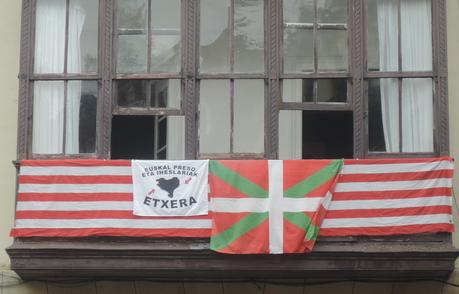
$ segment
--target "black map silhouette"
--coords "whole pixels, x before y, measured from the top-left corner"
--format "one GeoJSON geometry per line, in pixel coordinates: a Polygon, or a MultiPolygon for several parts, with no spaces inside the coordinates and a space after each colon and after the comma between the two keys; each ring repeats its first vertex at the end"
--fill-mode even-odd
{"type": "Polygon", "coordinates": [[[173,198],[173,193],[175,190],[175,189],[179,187],[180,183],[179,179],[177,177],[173,177],[175,178],[167,179],[161,178],[157,179],[157,184],[159,188],[167,192],[168,192],[168,197],[173,198]]]}

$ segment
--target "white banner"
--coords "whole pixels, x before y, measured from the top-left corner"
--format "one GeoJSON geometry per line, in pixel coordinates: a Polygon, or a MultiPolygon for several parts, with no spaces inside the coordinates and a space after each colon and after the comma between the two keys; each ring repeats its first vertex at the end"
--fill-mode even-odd
{"type": "Polygon", "coordinates": [[[208,160],[157,161],[143,160],[132,160],[132,167],[133,189],[134,198],[133,211],[134,215],[145,216],[183,216],[204,215],[208,215],[208,160]]]}

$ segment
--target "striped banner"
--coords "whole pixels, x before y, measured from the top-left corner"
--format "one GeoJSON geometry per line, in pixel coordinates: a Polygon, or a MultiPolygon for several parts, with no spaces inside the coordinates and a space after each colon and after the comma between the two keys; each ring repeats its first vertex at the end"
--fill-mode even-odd
{"type": "MultiPolygon", "coordinates": [[[[211,233],[211,216],[180,217],[137,217],[132,214],[132,185],[130,161],[102,160],[26,160],[21,162],[15,224],[11,232],[12,237],[48,236],[53,237],[113,236],[157,237],[209,237],[211,233]]],[[[408,159],[345,160],[343,169],[321,228],[319,236],[384,235],[450,232],[454,230],[451,216],[453,163],[451,158],[408,159]]],[[[286,201],[283,205],[294,207],[299,204],[286,201]]],[[[300,209],[307,209],[308,203],[302,203],[300,209]]],[[[240,204],[235,203],[234,208],[236,212],[240,204]]]]}
{"type": "Polygon", "coordinates": [[[100,236],[162,237],[208,237],[210,233],[211,223],[209,216],[179,217],[144,217],[134,216],[132,212],[133,206],[131,167],[131,161],[101,160],[24,160],[21,164],[16,212],[16,224],[10,235],[15,237],[34,236],[65,237],[100,236]]]}

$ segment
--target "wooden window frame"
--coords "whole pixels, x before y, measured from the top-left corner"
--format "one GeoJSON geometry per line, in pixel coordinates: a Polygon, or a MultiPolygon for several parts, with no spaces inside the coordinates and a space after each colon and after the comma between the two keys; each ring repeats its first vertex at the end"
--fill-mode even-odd
{"type": "MultiPolygon", "coordinates": [[[[185,115],[185,159],[198,159],[198,118],[199,84],[202,79],[263,79],[265,83],[265,146],[264,159],[278,159],[279,116],[280,110],[353,110],[354,148],[354,158],[381,157],[395,157],[399,156],[412,157],[441,156],[449,154],[449,132],[446,35],[446,0],[432,0],[433,72],[385,73],[367,72],[366,66],[367,62],[366,33],[367,22],[366,15],[366,0],[349,0],[348,31],[349,73],[284,74],[282,63],[283,24],[282,11],[282,1],[274,0],[264,0],[265,72],[260,74],[231,73],[199,74],[199,24],[200,0],[181,0],[182,9],[181,72],[174,74],[151,73],[130,75],[116,74],[114,69],[116,64],[116,39],[115,30],[116,0],[99,0],[99,53],[97,74],[54,74],[46,75],[33,73],[33,64],[36,0],[23,0],[20,64],[19,111],[18,120],[17,159],[36,158],[43,158],[31,153],[33,101],[33,82],[44,80],[96,80],[99,84],[99,98],[97,107],[96,154],[65,155],[65,158],[110,158],[111,119],[113,114],[114,81],[121,79],[161,79],[176,78],[182,80],[182,106],[181,110],[171,109],[157,109],[147,113],[153,115],[185,115]],[[435,128],[433,153],[368,153],[368,144],[366,79],[386,77],[423,77],[427,75],[434,80],[434,120],[435,128]],[[304,78],[309,79],[332,78],[348,78],[348,102],[344,103],[325,105],[321,103],[312,104],[304,103],[282,103],[281,83],[284,78],[304,78]]],[[[254,155],[222,154],[215,157],[250,158],[254,155]]],[[[42,156],[46,158],[62,158],[61,154],[42,156]]]]}

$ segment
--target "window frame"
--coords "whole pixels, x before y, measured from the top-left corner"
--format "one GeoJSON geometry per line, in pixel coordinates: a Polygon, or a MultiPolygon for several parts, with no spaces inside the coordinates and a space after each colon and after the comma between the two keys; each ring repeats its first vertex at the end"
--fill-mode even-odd
{"type": "MultiPolygon", "coordinates": [[[[337,74],[322,73],[301,75],[283,74],[282,55],[283,31],[282,1],[274,0],[264,0],[264,11],[265,69],[264,74],[199,74],[199,24],[200,0],[181,0],[182,10],[182,67],[179,74],[159,74],[155,73],[136,75],[138,79],[153,79],[180,78],[182,82],[182,108],[179,112],[162,109],[156,110],[150,114],[179,114],[185,116],[185,159],[198,159],[199,83],[201,79],[254,79],[265,79],[265,146],[264,159],[278,159],[279,114],[281,110],[352,110],[354,119],[354,158],[393,157],[401,156],[410,157],[442,156],[449,154],[449,137],[446,26],[446,0],[432,1],[433,68],[432,76],[434,84],[434,153],[374,153],[368,151],[368,119],[366,79],[378,77],[378,73],[367,73],[366,16],[366,0],[349,0],[348,30],[349,70],[348,75],[348,102],[344,105],[311,105],[282,102],[282,78],[333,78],[337,74]]],[[[114,85],[116,80],[126,78],[115,73],[116,60],[114,34],[115,28],[116,0],[99,0],[99,53],[97,74],[78,74],[52,75],[34,74],[33,69],[36,0],[23,0],[21,33],[19,104],[17,150],[17,159],[36,158],[110,158],[110,143],[111,123],[114,107],[114,85]],[[97,80],[99,84],[99,98],[97,107],[96,154],[58,155],[37,155],[31,153],[32,138],[33,82],[39,80],[97,80]]],[[[215,158],[252,158],[252,155],[220,154],[215,158]]],[[[390,77],[400,77],[400,73],[389,73],[390,77]]]]}

